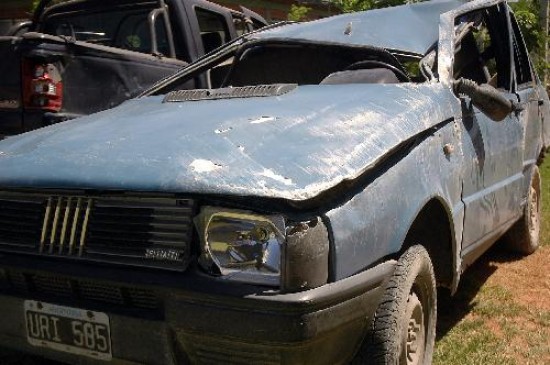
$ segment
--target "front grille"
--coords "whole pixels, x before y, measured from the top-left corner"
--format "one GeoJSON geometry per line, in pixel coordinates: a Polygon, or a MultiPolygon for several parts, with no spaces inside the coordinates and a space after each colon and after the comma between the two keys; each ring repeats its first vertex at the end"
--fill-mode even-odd
{"type": "Polygon", "coordinates": [[[185,270],[189,260],[192,232],[192,219],[194,212],[194,202],[189,199],[135,197],[100,197],[69,195],[55,195],[0,192],[0,251],[21,252],[51,256],[107,262],[123,264],[185,270]]]}
{"type": "Polygon", "coordinates": [[[19,294],[27,296],[33,296],[40,295],[67,299],[71,299],[78,302],[93,302],[121,306],[131,308],[146,309],[151,310],[160,308],[160,303],[158,297],[150,290],[106,284],[82,279],[73,279],[62,276],[31,273],[26,273],[14,270],[2,270],[3,282],[3,288],[19,294]]]}

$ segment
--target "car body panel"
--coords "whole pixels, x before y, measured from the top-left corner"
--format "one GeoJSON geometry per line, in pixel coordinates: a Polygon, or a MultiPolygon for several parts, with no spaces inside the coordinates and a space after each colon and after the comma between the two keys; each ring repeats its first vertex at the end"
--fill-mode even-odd
{"type": "Polygon", "coordinates": [[[274,97],[162,103],[162,96],[132,100],[117,108],[84,118],[75,123],[69,122],[39,130],[35,133],[10,138],[0,146],[0,185],[17,187],[100,188],[145,191],[163,191],[214,194],[235,194],[286,199],[298,201],[310,199],[347,179],[354,179],[371,167],[391,149],[421,132],[459,113],[459,106],[451,92],[440,85],[371,85],[367,87],[352,85],[302,86],[282,96],[274,97]],[[346,92],[350,97],[335,100],[332,95],[346,92]]]}

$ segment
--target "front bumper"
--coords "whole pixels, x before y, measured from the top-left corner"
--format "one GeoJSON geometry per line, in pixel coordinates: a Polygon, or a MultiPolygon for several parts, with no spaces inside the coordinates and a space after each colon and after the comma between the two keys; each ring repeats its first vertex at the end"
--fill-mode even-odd
{"type": "Polygon", "coordinates": [[[179,281],[169,281],[149,273],[124,277],[109,268],[95,272],[88,270],[76,280],[70,267],[58,268],[54,273],[52,268],[22,269],[21,262],[12,261],[8,266],[0,258],[0,265],[6,273],[24,269],[26,275],[53,275],[57,278],[71,277],[73,283],[83,277],[113,286],[120,285],[152,289],[159,298],[159,307],[155,309],[139,309],[127,310],[116,304],[107,304],[64,296],[40,293],[15,291],[5,286],[0,292],[0,345],[25,352],[75,364],[95,364],[104,362],[31,345],[27,342],[23,309],[24,300],[29,299],[105,312],[110,318],[113,363],[176,364],[192,363],[197,364],[335,364],[348,362],[359,345],[380,295],[385,280],[393,273],[395,261],[388,261],[351,277],[304,292],[285,294],[272,293],[242,285],[227,285],[197,272],[184,274],[179,281]],[[109,278],[120,278],[116,282],[109,278]]]}

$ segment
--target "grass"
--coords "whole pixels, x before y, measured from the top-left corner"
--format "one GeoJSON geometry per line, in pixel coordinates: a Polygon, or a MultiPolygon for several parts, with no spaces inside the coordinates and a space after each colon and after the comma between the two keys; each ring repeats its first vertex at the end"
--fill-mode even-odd
{"type": "Polygon", "coordinates": [[[550,258],[550,154],[540,168],[542,179],[542,210],[541,247],[538,252],[528,258],[523,259],[493,250],[480,259],[481,262],[475,265],[464,274],[459,290],[455,296],[441,295],[439,303],[438,334],[433,365],[476,365],[480,364],[541,365],[550,364],[550,312],[547,299],[544,305],[533,305],[539,295],[545,296],[550,287],[550,269],[546,264],[550,258]],[[542,263],[544,268],[535,271],[533,267],[523,268],[524,276],[518,275],[518,266],[542,263]],[[532,301],[527,300],[516,292],[518,287],[529,294],[532,301]],[[522,278],[523,282],[517,282],[518,278],[522,278]],[[539,284],[542,292],[537,292],[539,284]],[[533,269],[533,275],[528,271],[533,269]]]}

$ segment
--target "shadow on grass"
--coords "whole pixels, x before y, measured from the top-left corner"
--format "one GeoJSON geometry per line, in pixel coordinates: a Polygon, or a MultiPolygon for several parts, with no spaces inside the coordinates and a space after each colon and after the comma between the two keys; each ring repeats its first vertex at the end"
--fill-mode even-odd
{"type": "Polygon", "coordinates": [[[496,263],[503,263],[521,260],[524,256],[506,251],[499,242],[484,254],[470,267],[465,272],[462,276],[458,289],[455,295],[451,296],[449,290],[441,289],[438,292],[438,309],[437,332],[436,340],[440,340],[455,326],[478,305],[476,297],[482,287],[489,278],[494,274],[497,269],[496,263]]]}

